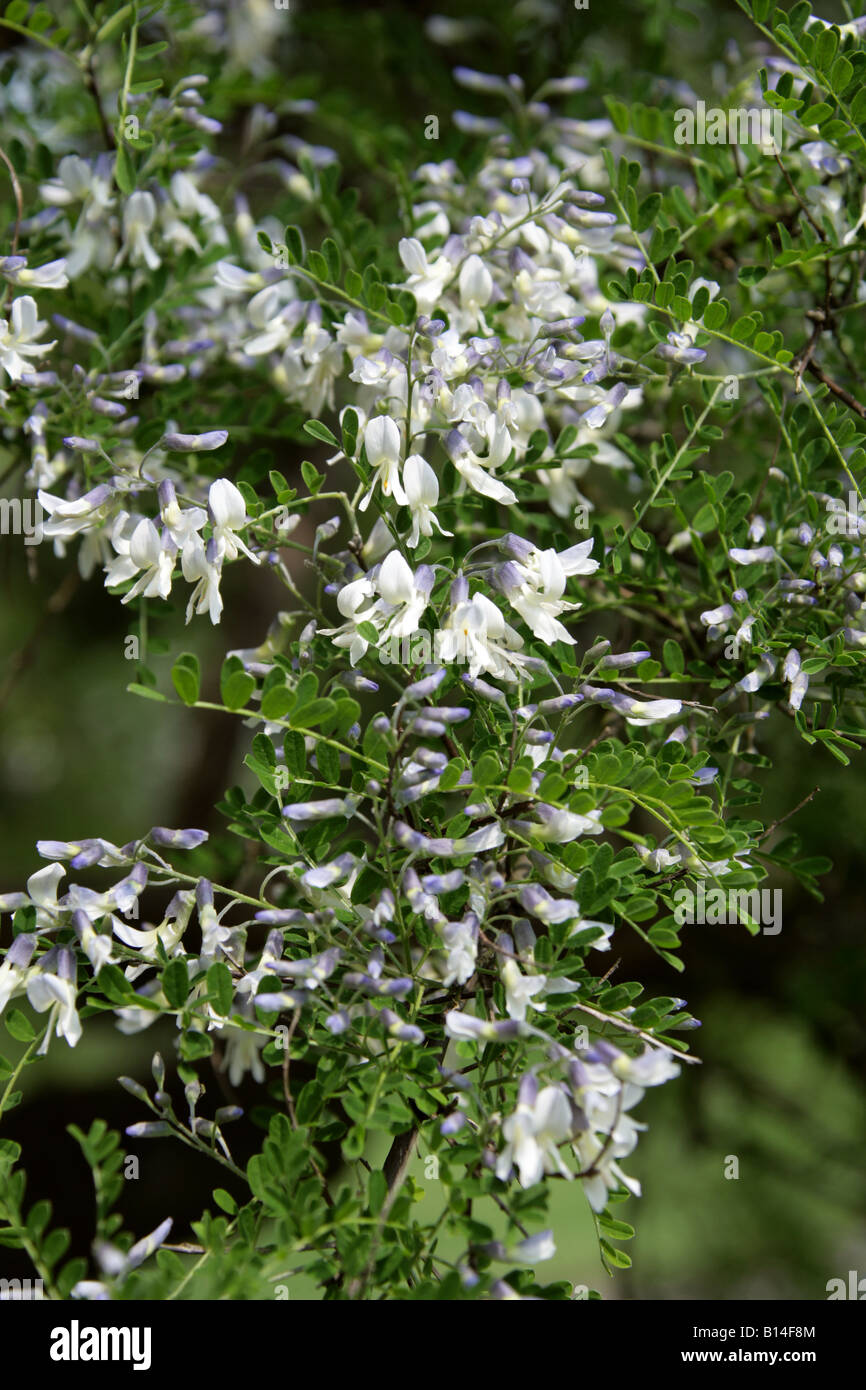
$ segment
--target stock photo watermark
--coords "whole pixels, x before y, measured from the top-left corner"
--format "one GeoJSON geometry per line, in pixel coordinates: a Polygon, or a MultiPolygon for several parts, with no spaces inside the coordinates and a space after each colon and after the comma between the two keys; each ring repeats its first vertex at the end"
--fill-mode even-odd
{"type": "Polygon", "coordinates": [[[39,502],[30,498],[0,498],[0,535],[23,536],[25,545],[39,545],[43,538],[43,528],[44,510],[39,502]]]}
{"type": "Polygon", "coordinates": [[[706,889],[703,883],[699,883],[697,889],[679,888],[673,894],[675,904],[674,917],[678,925],[726,925],[759,924],[764,935],[778,935],[782,929],[782,889],[725,890],[720,888],[706,889]]]}
{"type": "Polygon", "coordinates": [[[725,109],[713,107],[708,109],[705,100],[697,101],[696,108],[678,108],[674,114],[675,124],[674,139],[678,145],[715,145],[724,144],[742,146],[751,145],[782,149],[782,115],[780,111],[762,107],[736,108],[725,109]]]}

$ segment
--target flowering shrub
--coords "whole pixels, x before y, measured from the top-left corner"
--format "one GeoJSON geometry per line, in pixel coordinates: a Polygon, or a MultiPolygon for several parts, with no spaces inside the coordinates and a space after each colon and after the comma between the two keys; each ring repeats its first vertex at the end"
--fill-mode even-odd
{"type": "Polygon", "coordinates": [[[374,225],[330,149],[285,132],[314,117],[308,98],[274,98],[272,50],[289,18],[273,6],[200,10],[182,4],[72,7],[66,21],[15,0],[0,24],[25,38],[0,86],[12,228],[0,338],[6,477],[21,481],[3,516],[130,607],[138,668],[130,695],[244,722],[247,780],[227,791],[211,829],[147,827],[133,842],[41,840],[25,887],[0,899],[11,932],[0,969],[0,1007],[21,1054],[0,1073],[0,1114],[19,1100],[18,1079],[50,1049],[76,1046],[89,1019],[110,1012],[124,1034],[175,1019],[176,1055],[153,1059],[153,1089],[126,1077],[133,1140],[170,1136],[211,1158],[223,1177],[195,1229],[196,1254],[170,1246],[171,1217],[145,1238],[119,1230],[120,1138],[101,1125],[76,1134],[97,1181],[95,1260],[70,1259],[45,1203],[29,1204],[18,1145],[1,1140],[0,1241],[25,1249],[52,1297],[290,1297],[294,1277],[326,1298],[569,1298],[574,1290],[535,1271],[556,1247],[544,1220],[551,1182],[568,1182],[594,1214],[604,1268],[625,1267],[631,1227],[615,1211],[641,1188],[629,1172],[646,1089],[676,1080],[698,1023],[678,996],[652,998],[617,974],[617,940],[630,933],[679,973],[683,892],[735,894],[743,928],[761,931],[758,884],[783,869],[815,895],[826,864],[759,816],[766,722],[790,719],[802,741],[845,764],[862,742],[864,414],[855,367],[862,348],[866,135],[861,21],[830,28],[801,2],[788,14],[755,0],[756,51],[730,57],[725,90],[777,114],[780,139],[684,145],[673,82],[653,108],[605,99],[575,65],[529,91],[520,79],[455,68],[474,110],[454,112],[455,156],[406,161],[396,174],[400,209],[374,225]],[[269,630],[224,656],[215,699],[190,650],[166,669],[150,628],[219,624],[239,572],[286,595],[269,630]],[[259,1151],[242,1166],[230,1148],[241,1106],[214,1104],[216,1068],[230,1088],[255,1086],[259,1151]],[[417,1152],[436,1199],[419,1210],[422,1185],[407,1172],[417,1152]]]}

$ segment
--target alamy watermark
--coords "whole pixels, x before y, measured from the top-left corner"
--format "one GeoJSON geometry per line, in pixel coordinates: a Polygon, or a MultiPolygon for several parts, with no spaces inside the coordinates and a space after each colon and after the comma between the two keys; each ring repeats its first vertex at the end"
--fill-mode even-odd
{"type": "Polygon", "coordinates": [[[0,498],[0,536],[12,535],[23,536],[25,545],[39,545],[43,538],[43,528],[44,510],[41,503],[31,498],[0,498]]]}
{"type": "Polygon", "coordinates": [[[782,931],[782,889],[725,890],[721,888],[707,889],[701,881],[696,891],[686,888],[677,889],[673,895],[675,904],[674,917],[678,925],[699,925],[760,924],[764,935],[775,935],[782,931]]]}
{"type": "Polygon", "coordinates": [[[726,110],[714,107],[708,109],[704,100],[698,100],[695,108],[678,108],[674,113],[675,124],[674,139],[678,145],[728,144],[742,146],[750,144],[780,150],[782,146],[782,112],[764,107],[734,108],[726,110]]]}
{"type": "Polygon", "coordinates": [[[848,1270],[847,1284],[844,1278],[840,1277],[830,1279],[825,1286],[829,1301],[842,1300],[866,1301],[866,1277],[861,1278],[857,1270],[848,1270]]]}
{"type": "Polygon", "coordinates": [[[0,1301],[41,1301],[45,1298],[42,1279],[0,1278],[0,1301]]]}

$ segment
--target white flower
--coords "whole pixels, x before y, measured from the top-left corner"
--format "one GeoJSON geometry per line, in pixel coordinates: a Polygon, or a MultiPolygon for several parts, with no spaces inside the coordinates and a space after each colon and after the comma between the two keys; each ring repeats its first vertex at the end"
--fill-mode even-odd
{"type": "Polygon", "coordinates": [[[454,534],[443,529],[432,511],[439,499],[439,485],[435,472],[421,455],[413,454],[406,459],[403,470],[403,486],[412,517],[412,529],[407,543],[412,548],[417,546],[421,536],[431,537],[434,526],[442,535],[449,536],[454,534]]]}
{"type": "Polygon", "coordinates": [[[548,979],[543,975],[523,975],[516,960],[507,957],[501,967],[500,972],[502,981],[506,994],[506,1010],[510,1018],[516,1019],[522,1022],[526,1019],[527,1008],[530,1006],[543,1012],[546,1006],[540,999],[536,1000],[535,996],[543,993],[548,979]]]}
{"type": "Polygon", "coordinates": [[[186,610],[186,623],[190,621],[194,613],[201,614],[207,612],[213,624],[219,624],[223,605],[219,589],[222,561],[216,543],[212,538],[205,547],[200,537],[196,536],[184,547],[181,557],[181,568],[185,580],[195,585],[186,610]]]}
{"type": "Polygon", "coordinates": [[[133,266],[143,262],[151,272],[161,267],[161,259],[151,244],[148,235],[156,220],[156,204],[152,194],[145,192],[134,192],[127,199],[123,215],[124,241],[114,261],[115,268],[121,266],[128,257],[133,266]]]}
{"type": "Polygon", "coordinates": [[[64,950],[59,953],[58,973],[39,971],[32,976],[26,986],[27,997],[32,1007],[40,1013],[50,1010],[51,1014],[43,1042],[38,1050],[38,1055],[43,1055],[47,1052],[53,1024],[55,1037],[64,1037],[70,1047],[75,1047],[81,1036],[82,1028],[76,1009],[76,992],[74,980],[74,959],[69,951],[64,950]]]}
{"type": "Polygon", "coordinates": [[[240,550],[254,563],[258,564],[259,560],[247,547],[237,534],[248,522],[243,496],[235,485],[228,479],[219,479],[211,484],[208,495],[208,512],[213,525],[213,539],[220,559],[235,560],[240,550]]]}
{"type": "Polygon", "coordinates": [[[419,313],[429,313],[441,297],[446,284],[454,277],[454,267],[446,257],[440,255],[431,263],[420,241],[416,238],[402,238],[397,247],[403,266],[410,272],[404,287],[414,295],[419,313]]]}
{"type": "Polygon", "coordinates": [[[641,727],[677,716],[681,712],[682,706],[680,701],[673,699],[660,699],[648,701],[633,701],[627,719],[627,723],[633,726],[641,727]]]}
{"type": "Polygon", "coordinates": [[[181,508],[177,500],[174,487],[170,480],[164,479],[159,487],[160,511],[165,530],[181,552],[187,544],[193,541],[208,519],[206,510],[198,507],[181,508]]]}
{"type": "Polygon", "coordinates": [[[146,926],[142,929],[136,928],[116,916],[111,916],[113,934],[126,945],[138,951],[144,962],[141,966],[128,965],[126,971],[127,977],[132,980],[148,968],[147,963],[159,959],[161,946],[169,957],[178,953],[183,935],[191,916],[196,894],[191,891],[180,891],[172,900],[161,923],[156,927],[146,926]]]}
{"type": "Polygon", "coordinates": [[[244,352],[249,356],[261,356],[275,350],[282,350],[290,340],[292,332],[292,325],[282,301],[281,290],[275,286],[269,286],[262,290],[251,299],[247,307],[249,318],[258,332],[244,344],[244,352]]]}
{"type": "Polygon", "coordinates": [[[560,612],[571,611],[582,606],[563,599],[567,578],[572,575],[593,573],[599,567],[598,562],[588,558],[594,542],[590,539],[559,554],[552,549],[542,551],[524,542],[520,542],[521,558],[510,561],[499,570],[499,577],[509,602],[524,619],[536,637],[549,644],[558,641],[573,644],[575,640],[558,619],[560,612]]]}
{"type": "Polygon", "coordinates": [[[197,218],[209,225],[214,241],[224,242],[226,238],[221,222],[219,210],[214,202],[198,190],[190,177],[179,170],[172,175],[170,183],[171,199],[165,202],[161,209],[162,236],[171,243],[177,253],[189,248],[199,255],[203,252],[198,239],[187,224],[187,220],[197,218]]]}
{"type": "Polygon", "coordinates": [[[22,992],[37,967],[30,964],[35,944],[34,936],[18,935],[10,946],[0,967],[0,1014],[4,1010],[9,1000],[22,992]]]}
{"type": "Polygon", "coordinates": [[[357,629],[364,623],[372,624],[380,635],[377,645],[381,646],[394,639],[408,637],[417,631],[420,618],[426,608],[434,577],[431,568],[421,565],[415,574],[398,550],[392,550],[375,570],[345,585],[337,596],[338,609],[347,622],[340,628],[322,630],[323,635],[332,636],[336,645],[349,650],[351,664],[355,665],[366,652],[369,642],[357,629]]]}
{"type": "Polygon", "coordinates": [[[470,255],[461,268],[458,281],[462,308],[465,316],[463,327],[474,328],[479,322],[486,332],[483,311],[490,301],[493,291],[493,279],[490,272],[478,255],[470,255]]]}
{"type": "Polygon", "coordinates": [[[485,426],[485,433],[489,446],[488,453],[483,457],[476,453],[462,434],[456,429],[446,436],[445,444],[456,469],[464,480],[473,490],[498,502],[509,504],[517,501],[515,493],[495,476],[496,469],[508,460],[513,450],[513,441],[504,423],[498,416],[491,414],[485,426]]]}
{"type": "Polygon", "coordinates": [[[521,1187],[528,1188],[539,1182],[546,1173],[558,1173],[567,1178],[574,1176],[559,1155],[558,1146],[570,1137],[572,1126],[571,1110],[566,1095],[558,1086],[546,1086],[538,1092],[534,1084],[523,1082],[517,1108],[503,1123],[503,1133],[506,1144],[496,1163],[496,1176],[506,1182],[516,1164],[521,1187]]]}
{"type": "Polygon", "coordinates": [[[100,971],[104,965],[116,963],[111,950],[111,936],[96,932],[91,919],[84,910],[74,915],[74,927],[82,948],[94,970],[94,975],[98,977],[100,971]]]}
{"type": "Polygon", "coordinates": [[[507,1252],[507,1261],[531,1266],[552,1258],[557,1252],[552,1230],[548,1229],[538,1233],[519,1242],[507,1252]]]}
{"type": "Polygon", "coordinates": [[[471,921],[448,922],[442,929],[441,935],[447,954],[442,980],[445,985],[464,984],[470,979],[475,970],[477,957],[478,933],[477,923],[471,921]]]}
{"type": "Polygon", "coordinates": [[[33,269],[27,268],[26,257],[0,257],[0,274],[12,284],[40,289],[62,289],[68,287],[69,281],[66,271],[67,261],[62,258],[33,269]]]}
{"type": "Polygon", "coordinates": [[[510,681],[518,679],[519,669],[525,658],[519,654],[524,642],[519,634],[507,624],[501,612],[485,595],[479,593],[457,602],[449,615],[441,634],[440,657],[445,662],[464,660],[468,662],[470,676],[474,678],[484,671],[498,678],[510,681]]]}
{"type": "Polygon", "coordinates": [[[265,1069],[260,1056],[261,1051],[268,1040],[265,1036],[230,1025],[218,1031],[217,1037],[225,1041],[226,1047],[221,1070],[227,1070],[229,1082],[232,1087],[239,1086],[247,1073],[251,1074],[254,1081],[260,1083],[265,1080],[265,1069]]]}
{"type": "Polygon", "coordinates": [[[122,509],[116,516],[111,531],[111,544],[117,555],[105,565],[105,588],[113,588],[134,578],[140,569],[132,559],[130,553],[130,544],[132,535],[142,519],[137,515],[132,515],[122,509]]]}
{"type": "Polygon", "coordinates": [[[347,621],[340,629],[322,629],[323,635],[333,636],[335,645],[349,650],[350,663],[353,667],[364,655],[369,645],[367,641],[357,630],[361,623],[371,620],[376,594],[375,588],[370,580],[365,576],[346,584],[340,591],[337,597],[337,606],[340,613],[347,621]]]}
{"type": "Polygon", "coordinates": [[[364,439],[368,462],[373,470],[373,479],[369,490],[360,503],[360,510],[366,510],[372,497],[377,482],[380,482],[385,496],[393,496],[398,505],[407,505],[408,499],[400,479],[401,436],[398,426],[389,416],[381,415],[370,420],[365,428],[364,439]]]}
{"type": "Polygon", "coordinates": [[[61,879],[66,875],[66,870],[62,864],[52,863],[37,871],[28,878],[26,886],[26,897],[22,895],[24,902],[29,901],[36,909],[35,927],[37,931],[48,930],[57,925],[58,914],[63,910],[58,904],[57,892],[61,879]]]}
{"type": "Polygon", "coordinates": [[[380,565],[375,584],[381,597],[380,612],[385,620],[382,641],[410,636],[417,630],[419,621],[427,605],[433,573],[423,565],[415,575],[399,551],[393,550],[380,565]]]}
{"type": "Polygon", "coordinates": [[[598,809],[592,810],[586,815],[559,808],[538,804],[535,808],[541,823],[528,823],[534,837],[549,842],[561,844],[567,843],[582,834],[599,835],[603,830],[601,823],[602,810],[598,809]]]}
{"type": "Polygon", "coordinates": [[[56,339],[49,343],[43,343],[36,341],[47,325],[38,319],[36,301],[30,296],[22,296],[12,302],[11,319],[0,319],[0,366],[12,381],[20,380],[22,375],[32,369],[27,359],[33,357],[41,357],[55,346],[56,339]]]}
{"type": "Polygon", "coordinates": [[[79,201],[82,205],[77,224],[70,234],[66,273],[70,279],[74,279],[94,264],[101,269],[107,269],[111,263],[115,241],[109,220],[110,211],[113,206],[111,161],[107,155],[97,159],[93,167],[77,155],[67,155],[59,162],[57,178],[42,185],[40,191],[43,200],[50,205],[65,207],[79,201]]]}
{"type": "Polygon", "coordinates": [[[148,518],[142,518],[133,531],[129,541],[129,563],[135,567],[136,572],[143,571],[142,575],[120,601],[125,605],[138,596],[167,598],[170,594],[176,556],[173,544],[169,539],[170,548],[166,547],[154,523],[148,518]]]}
{"type": "Polygon", "coordinates": [[[89,574],[97,557],[103,559],[108,537],[103,534],[108,509],[113,497],[113,490],[108,484],[101,484],[81,497],[68,501],[40,489],[37,494],[38,500],[51,519],[43,524],[43,534],[55,541],[55,552],[62,554],[62,542],[82,535],[83,543],[79,558],[79,565],[83,574],[89,574]],[[87,565],[84,561],[85,549],[90,546],[87,565]]]}

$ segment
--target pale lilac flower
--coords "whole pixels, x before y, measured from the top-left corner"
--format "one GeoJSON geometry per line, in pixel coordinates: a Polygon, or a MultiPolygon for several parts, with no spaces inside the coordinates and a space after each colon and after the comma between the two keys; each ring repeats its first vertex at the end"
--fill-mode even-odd
{"type": "Polygon", "coordinates": [[[516,1164],[521,1187],[528,1188],[541,1181],[545,1174],[558,1174],[570,1180],[574,1175],[559,1154],[559,1146],[571,1137],[573,1125],[570,1105],[564,1091],[556,1086],[547,1086],[539,1090],[533,1077],[527,1076],[521,1082],[517,1108],[504,1122],[502,1128],[505,1145],[496,1162],[496,1177],[507,1182],[516,1164]]]}
{"type": "Polygon", "coordinates": [[[26,295],[13,300],[10,318],[0,318],[0,367],[12,381],[18,381],[31,368],[27,358],[41,357],[55,346],[56,340],[46,343],[38,341],[46,326],[38,317],[36,302],[31,296],[26,295]]]}
{"type": "Polygon", "coordinates": [[[413,454],[406,459],[403,469],[403,483],[405,494],[412,518],[412,528],[407,543],[412,549],[418,545],[421,536],[432,537],[434,526],[442,535],[451,537],[453,533],[443,530],[433,511],[439,501],[439,484],[435,472],[421,455],[413,454]]]}

